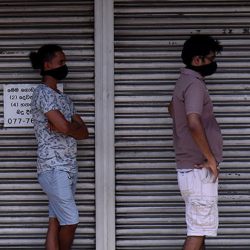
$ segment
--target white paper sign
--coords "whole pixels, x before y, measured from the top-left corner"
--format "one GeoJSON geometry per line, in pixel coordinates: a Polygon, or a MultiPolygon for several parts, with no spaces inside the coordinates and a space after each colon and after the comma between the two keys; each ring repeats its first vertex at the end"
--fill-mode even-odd
{"type": "Polygon", "coordinates": [[[30,109],[30,104],[33,91],[37,85],[33,84],[5,84],[4,87],[4,127],[29,127],[33,126],[31,114],[30,109]]]}
{"type": "MultiPolygon", "coordinates": [[[[34,90],[38,84],[4,84],[4,120],[4,127],[33,127],[33,122],[31,114],[31,109],[30,104],[32,96],[34,90]]],[[[62,83],[61,85],[57,87],[62,91],[63,87],[62,83]]]]}

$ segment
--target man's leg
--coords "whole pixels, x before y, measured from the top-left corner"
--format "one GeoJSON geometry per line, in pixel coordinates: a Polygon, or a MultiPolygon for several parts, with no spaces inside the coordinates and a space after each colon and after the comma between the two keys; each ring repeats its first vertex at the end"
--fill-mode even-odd
{"type": "Polygon", "coordinates": [[[59,236],[60,226],[58,220],[55,218],[49,218],[49,225],[47,233],[46,241],[45,246],[46,244],[46,250],[59,250],[59,236]]]}
{"type": "Polygon", "coordinates": [[[203,250],[205,246],[204,245],[204,241],[205,237],[201,236],[187,236],[187,237],[184,244],[183,249],[184,250],[203,250]]]}
{"type": "Polygon", "coordinates": [[[60,232],[59,235],[59,242],[60,250],[70,250],[74,239],[75,231],[77,227],[77,224],[73,224],[75,225],[67,225],[61,226],[60,232]]]}

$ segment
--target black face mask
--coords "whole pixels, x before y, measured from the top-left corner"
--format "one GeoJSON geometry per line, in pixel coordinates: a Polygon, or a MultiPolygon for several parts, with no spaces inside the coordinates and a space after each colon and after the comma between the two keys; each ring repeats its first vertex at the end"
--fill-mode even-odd
{"type": "Polygon", "coordinates": [[[41,71],[41,75],[43,76],[48,75],[56,79],[57,80],[61,80],[65,78],[66,78],[66,77],[68,73],[68,68],[66,64],[62,66],[54,69],[45,71],[43,70],[41,71]]]}
{"type": "Polygon", "coordinates": [[[200,66],[191,66],[187,67],[201,74],[203,77],[211,75],[215,73],[217,69],[217,64],[216,62],[212,62],[212,63],[200,66]]]}

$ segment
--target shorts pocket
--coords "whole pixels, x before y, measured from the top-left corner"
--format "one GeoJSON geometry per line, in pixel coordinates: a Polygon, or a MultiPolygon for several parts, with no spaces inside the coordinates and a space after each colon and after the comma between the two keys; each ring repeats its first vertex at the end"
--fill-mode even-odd
{"type": "Polygon", "coordinates": [[[216,200],[218,197],[218,178],[214,183],[214,176],[210,170],[206,168],[202,168],[204,169],[199,170],[198,174],[201,182],[200,195],[204,197],[209,197],[216,200]]]}
{"type": "Polygon", "coordinates": [[[218,212],[217,205],[216,201],[210,200],[196,200],[194,199],[190,201],[189,206],[190,206],[187,210],[187,219],[195,228],[195,226],[203,228],[211,229],[217,227],[218,216],[218,212]]]}
{"type": "Polygon", "coordinates": [[[178,175],[178,182],[179,188],[181,193],[184,197],[193,193],[194,187],[194,176],[193,171],[189,171],[191,172],[179,172],[178,175]]]}
{"type": "Polygon", "coordinates": [[[206,168],[202,168],[199,172],[201,182],[204,184],[211,183],[213,183],[214,179],[214,176],[210,170],[211,169],[206,168]]]}
{"type": "Polygon", "coordinates": [[[53,171],[51,170],[44,172],[38,175],[38,181],[44,192],[47,193],[50,191],[50,187],[52,183],[53,185],[53,171]]]}

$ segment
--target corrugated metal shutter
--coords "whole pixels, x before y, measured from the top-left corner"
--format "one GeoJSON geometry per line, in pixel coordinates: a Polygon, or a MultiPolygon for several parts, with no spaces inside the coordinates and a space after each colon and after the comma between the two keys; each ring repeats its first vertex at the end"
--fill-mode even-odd
{"type": "Polygon", "coordinates": [[[91,133],[90,139],[79,142],[78,148],[79,178],[77,194],[77,201],[80,213],[80,221],[73,249],[95,249],[95,213],[94,182],[94,64],[94,1],[90,0],[84,1],[77,0],[71,1],[46,0],[42,1],[33,0],[27,1],[10,0],[0,2],[0,117],[1,121],[0,140],[0,249],[44,249],[43,245],[47,226],[47,200],[36,180],[36,144],[33,128],[3,128],[3,83],[30,83],[39,82],[39,76],[31,68],[28,55],[31,50],[36,50],[44,43],[57,43],[63,47],[67,56],[70,73],[64,85],[64,92],[70,95],[75,103],[76,107],[87,123],[91,133]]]}
{"type": "Polygon", "coordinates": [[[177,187],[172,139],[171,120],[168,115],[166,107],[170,99],[175,82],[179,74],[179,68],[183,66],[180,59],[180,54],[183,43],[190,35],[196,33],[211,34],[222,42],[225,51],[218,58],[219,69],[217,73],[207,79],[217,118],[221,126],[224,138],[224,161],[221,165],[220,196],[220,222],[219,237],[207,239],[208,249],[250,249],[250,201],[249,186],[250,166],[249,149],[250,139],[249,135],[250,127],[249,109],[250,105],[250,69],[249,65],[250,49],[250,3],[246,1],[194,1],[187,0],[167,1],[159,0],[153,1],[115,0],[115,126],[116,168],[116,228],[117,250],[139,250],[181,249],[185,237],[184,206],[177,187]]]}

